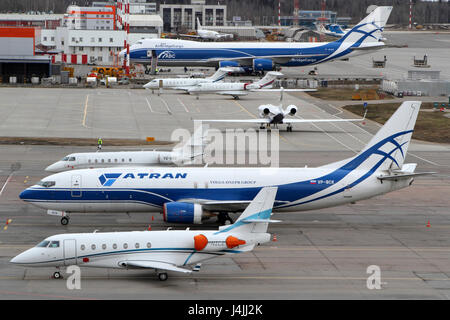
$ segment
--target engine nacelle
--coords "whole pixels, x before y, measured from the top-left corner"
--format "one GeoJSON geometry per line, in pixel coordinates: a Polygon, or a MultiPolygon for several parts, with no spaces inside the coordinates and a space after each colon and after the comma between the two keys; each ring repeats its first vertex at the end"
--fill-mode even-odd
{"type": "Polygon", "coordinates": [[[163,217],[164,221],[172,223],[180,223],[201,224],[202,222],[203,210],[201,205],[199,204],[180,202],[168,202],[163,205],[163,217]]]}
{"type": "Polygon", "coordinates": [[[298,110],[296,106],[292,105],[290,105],[287,107],[285,112],[289,115],[293,116],[297,113],[297,109],[298,110]]]}
{"type": "Polygon", "coordinates": [[[253,67],[254,71],[271,71],[275,68],[273,68],[274,65],[272,60],[268,59],[254,59],[253,62],[253,67]]]}
{"type": "Polygon", "coordinates": [[[220,61],[219,64],[219,68],[230,67],[240,67],[240,64],[238,62],[234,61],[220,61]]]}

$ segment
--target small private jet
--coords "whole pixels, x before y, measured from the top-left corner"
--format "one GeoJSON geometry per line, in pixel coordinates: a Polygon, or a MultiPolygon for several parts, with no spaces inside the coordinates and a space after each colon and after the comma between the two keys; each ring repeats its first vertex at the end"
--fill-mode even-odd
{"type": "Polygon", "coordinates": [[[222,81],[228,73],[232,71],[231,69],[223,68],[219,68],[212,76],[205,78],[157,78],[152,80],[143,86],[146,89],[167,89],[182,90],[187,91],[192,87],[202,83],[216,83],[222,81]]]}
{"type": "MultiPolygon", "coordinates": [[[[58,234],[47,238],[34,247],[14,257],[10,262],[27,267],[61,267],[75,265],[82,267],[115,268],[122,269],[151,269],[155,270],[160,281],[168,280],[167,271],[189,274],[200,269],[200,262],[222,256],[251,251],[256,246],[270,241],[271,236],[267,231],[269,222],[279,222],[270,219],[278,187],[265,187],[260,190],[234,224],[222,226],[217,230],[183,230],[149,231],[98,233],[58,234]],[[193,269],[187,267],[196,263],[193,269]]],[[[61,278],[61,273],[57,271],[53,273],[53,278],[61,278]]]]}
{"type": "Polygon", "coordinates": [[[345,122],[351,122],[364,121],[367,113],[367,108],[364,114],[363,118],[355,119],[334,118],[334,119],[298,119],[286,118],[289,116],[296,116],[298,109],[295,105],[290,105],[283,109],[282,105],[263,104],[258,107],[258,119],[224,119],[220,120],[218,119],[196,120],[194,121],[203,122],[211,122],[234,123],[247,123],[260,124],[260,129],[266,129],[270,130],[273,127],[278,128],[278,124],[287,124],[286,132],[293,132],[293,124],[298,123],[312,123],[345,122]]]}
{"type": "Polygon", "coordinates": [[[197,35],[181,34],[180,36],[188,38],[212,40],[233,39],[235,35],[226,33],[222,33],[215,31],[204,29],[204,28],[201,24],[199,18],[197,18],[197,35]]]}

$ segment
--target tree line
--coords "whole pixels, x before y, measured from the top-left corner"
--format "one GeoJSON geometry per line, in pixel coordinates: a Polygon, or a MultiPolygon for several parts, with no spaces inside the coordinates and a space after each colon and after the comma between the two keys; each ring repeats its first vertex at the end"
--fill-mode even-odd
{"type": "MultiPolygon", "coordinates": [[[[389,19],[388,24],[396,24],[407,25],[409,21],[409,0],[357,0],[353,1],[343,0],[326,0],[326,10],[335,11],[339,17],[348,17],[352,18],[351,22],[356,23],[362,19],[366,14],[367,7],[373,4],[378,5],[390,5],[394,7],[393,11],[389,19]]],[[[268,23],[276,23],[278,12],[278,0],[207,0],[206,4],[222,4],[227,5],[227,19],[231,20],[233,16],[240,16],[242,20],[250,20],[256,25],[268,23]]],[[[44,12],[65,13],[67,7],[71,4],[75,4],[81,6],[90,6],[93,0],[0,0],[0,12],[6,13],[11,12],[24,12],[35,11],[44,12]]],[[[427,1],[413,0],[413,21],[419,24],[430,23],[450,23],[450,1],[427,1]]],[[[300,10],[321,10],[321,0],[299,0],[300,10]]],[[[294,0],[281,0],[281,16],[290,16],[293,12],[294,0]]],[[[161,3],[171,4],[182,3],[187,4],[191,2],[190,0],[156,0],[158,9],[161,3]]]]}

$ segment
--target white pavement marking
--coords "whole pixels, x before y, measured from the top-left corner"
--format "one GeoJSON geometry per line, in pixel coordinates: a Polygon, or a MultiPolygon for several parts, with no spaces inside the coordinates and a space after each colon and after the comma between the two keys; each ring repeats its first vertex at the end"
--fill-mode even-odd
{"type": "Polygon", "coordinates": [[[6,186],[9,182],[13,174],[13,171],[8,177],[6,181],[2,187],[0,191],[0,196],[1,196],[6,187],[6,186]]]}
{"type": "Polygon", "coordinates": [[[164,99],[160,97],[161,100],[164,104],[169,114],[172,115],[172,112],[167,103],[164,99]]]}
{"type": "Polygon", "coordinates": [[[177,99],[179,102],[184,108],[187,113],[189,113],[189,111],[184,103],[178,98],[177,99]]]}
{"type": "Polygon", "coordinates": [[[86,125],[87,112],[88,108],[89,94],[86,97],[86,99],[85,104],[83,117],[82,124],[83,127],[88,128],[86,125]]]}

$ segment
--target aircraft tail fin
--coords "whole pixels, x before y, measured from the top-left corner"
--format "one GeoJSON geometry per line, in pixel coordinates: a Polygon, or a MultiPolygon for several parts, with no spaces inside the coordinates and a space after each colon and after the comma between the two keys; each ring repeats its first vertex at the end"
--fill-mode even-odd
{"type": "Polygon", "coordinates": [[[197,30],[202,30],[202,26],[198,17],[197,18],[197,30]]]}
{"type": "Polygon", "coordinates": [[[223,80],[228,73],[231,72],[232,72],[232,70],[227,68],[219,68],[212,76],[208,77],[208,80],[210,80],[213,82],[217,82],[223,80]]]}
{"type": "Polygon", "coordinates": [[[324,166],[328,168],[338,168],[351,171],[355,169],[378,170],[398,170],[402,168],[410,142],[421,105],[421,101],[404,101],[401,105],[378,132],[375,134],[365,148],[354,157],[324,166]]]}
{"type": "Polygon", "coordinates": [[[277,193],[278,187],[263,187],[236,221],[232,225],[219,227],[219,233],[229,232],[246,233],[266,233],[269,222],[280,222],[275,220],[270,220],[275,199],[277,193]]]}
{"type": "Polygon", "coordinates": [[[373,43],[379,42],[382,38],[382,33],[392,10],[393,6],[380,6],[375,8],[372,12],[345,34],[341,39],[337,40],[339,42],[349,42],[353,43],[351,47],[360,47],[364,44],[373,43]]]}
{"type": "Polygon", "coordinates": [[[254,82],[251,86],[250,84],[249,88],[256,89],[261,89],[268,86],[272,85],[273,83],[277,78],[278,77],[283,75],[282,73],[274,71],[269,71],[261,80],[254,82]]]}

